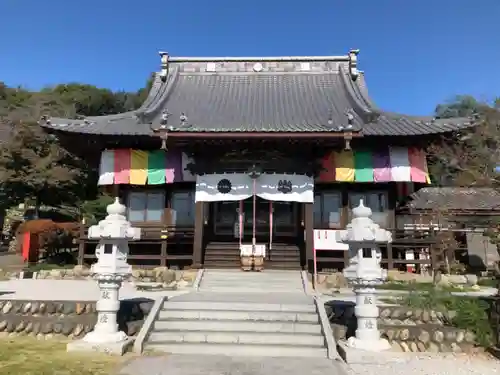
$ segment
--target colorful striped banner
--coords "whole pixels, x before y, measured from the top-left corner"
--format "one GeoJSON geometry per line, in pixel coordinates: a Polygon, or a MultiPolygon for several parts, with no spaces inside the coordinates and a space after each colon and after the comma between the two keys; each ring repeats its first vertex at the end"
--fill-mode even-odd
{"type": "Polygon", "coordinates": [[[390,147],[382,150],[346,150],[338,152],[334,151],[329,153],[321,160],[322,169],[316,182],[407,182],[430,183],[425,151],[416,148],[394,147],[390,147]]]}
{"type": "MultiPolygon", "coordinates": [[[[382,150],[354,150],[334,151],[329,153],[321,160],[322,170],[315,182],[407,182],[430,183],[425,151],[416,148],[390,147],[382,150]]],[[[101,155],[100,170],[98,185],[126,184],[139,185],[155,185],[186,181],[195,181],[195,176],[185,170],[186,165],[190,162],[190,158],[185,154],[178,151],[168,151],[158,150],[150,151],[123,149],[103,151],[101,155]]]]}
{"type": "Polygon", "coordinates": [[[195,177],[187,171],[183,170],[189,159],[186,154],[176,151],[167,151],[160,150],[148,151],[124,149],[104,150],[101,155],[100,170],[98,185],[126,184],[137,185],[156,185],[184,181],[195,181],[195,177]]]}

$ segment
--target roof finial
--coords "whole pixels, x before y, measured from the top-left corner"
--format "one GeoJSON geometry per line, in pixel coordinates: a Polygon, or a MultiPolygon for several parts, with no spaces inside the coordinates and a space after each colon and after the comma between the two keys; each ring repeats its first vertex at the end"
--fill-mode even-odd
{"type": "Polygon", "coordinates": [[[183,111],[180,115],[180,120],[181,126],[186,124],[188,119],[188,118],[183,111]]]}
{"type": "Polygon", "coordinates": [[[330,109],[329,111],[328,118],[327,122],[329,126],[332,126],[333,124],[333,111],[330,109]]]}
{"type": "Polygon", "coordinates": [[[171,114],[172,113],[169,113],[167,109],[164,109],[162,112],[160,124],[161,124],[160,128],[166,128],[167,123],[168,125],[168,120],[171,114]]]}
{"type": "Polygon", "coordinates": [[[355,81],[358,77],[359,76],[359,72],[357,68],[357,57],[359,53],[359,49],[351,49],[349,52],[349,69],[351,77],[351,79],[355,81]]]}
{"type": "Polygon", "coordinates": [[[353,125],[354,116],[351,111],[348,111],[345,113],[347,118],[348,123],[347,125],[347,129],[352,129],[353,125]]]}
{"type": "Polygon", "coordinates": [[[159,54],[161,58],[161,67],[160,76],[163,81],[165,81],[168,73],[168,64],[169,56],[168,52],[160,51],[159,54]]]}

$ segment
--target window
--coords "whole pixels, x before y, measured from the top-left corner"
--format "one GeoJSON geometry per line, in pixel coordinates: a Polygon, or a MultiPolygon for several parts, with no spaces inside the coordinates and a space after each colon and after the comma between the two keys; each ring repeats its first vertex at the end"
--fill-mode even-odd
{"type": "Polygon", "coordinates": [[[144,192],[130,192],[128,196],[128,218],[130,222],[158,221],[162,221],[165,205],[165,196],[164,192],[144,192]]]}
{"type": "Polygon", "coordinates": [[[389,214],[388,209],[388,197],[387,192],[383,191],[368,191],[370,192],[356,193],[349,193],[349,199],[350,219],[352,219],[352,214],[351,216],[352,209],[358,206],[362,198],[363,200],[363,204],[368,207],[372,210],[372,215],[371,217],[373,221],[383,227],[387,227],[388,223],[389,214]]]}
{"type": "Polygon", "coordinates": [[[174,225],[181,226],[187,226],[194,225],[195,221],[195,201],[194,192],[190,191],[173,191],[171,197],[172,221],[174,225]]]}
{"type": "Polygon", "coordinates": [[[313,212],[314,210],[314,226],[319,228],[324,227],[333,228],[339,226],[341,223],[341,218],[342,198],[340,192],[320,192],[315,194],[313,212]]]}

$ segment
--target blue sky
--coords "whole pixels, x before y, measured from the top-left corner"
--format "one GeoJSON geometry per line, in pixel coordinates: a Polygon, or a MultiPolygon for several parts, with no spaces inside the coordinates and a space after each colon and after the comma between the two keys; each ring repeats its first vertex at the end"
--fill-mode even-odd
{"type": "Polygon", "coordinates": [[[494,27],[500,18],[500,0],[328,0],[269,0],[265,1],[193,0],[184,1],[152,0],[88,0],[84,1],[56,0],[0,0],[0,80],[10,85],[20,85],[36,89],[46,85],[64,82],[83,82],[113,89],[135,90],[143,86],[150,72],[159,69],[158,50],[165,50],[174,56],[267,56],[290,55],[344,55],[351,48],[360,48],[359,67],[366,72],[369,91],[375,102],[384,109],[409,114],[431,114],[436,105],[458,94],[471,94],[481,99],[491,99],[500,93],[500,34],[498,26],[494,27]]]}

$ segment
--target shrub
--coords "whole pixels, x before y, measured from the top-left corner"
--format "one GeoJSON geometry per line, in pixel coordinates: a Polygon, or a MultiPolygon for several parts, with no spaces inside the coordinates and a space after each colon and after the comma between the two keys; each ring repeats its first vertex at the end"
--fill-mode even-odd
{"type": "Polygon", "coordinates": [[[410,293],[406,296],[401,297],[398,301],[402,305],[410,307],[436,311],[446,313],[448,313],[444,315],[450,317],[448,324],[458,328],[467,330],[475,334],[477,344],[484,347],[490,347],[493,343],[493,332],[488,315],[489,306],[486,301],[473,297],[457,296],[441,291],[431,290],[426,293],[410,293]]]}
{"type": "Polygon", "coordinates": [[[29,232],[36,237],[36,241],[39,249],[43,250],[44,256],[46,261],[53,262],[59,264],[66,264],[72,262],[74,257],[67,250],[73,248],[79,233],[79,223],[56,223],[51,220],[45,219],[25,221],[18,228],[16,234],[19,235],[29,232]]]}

